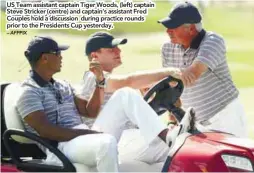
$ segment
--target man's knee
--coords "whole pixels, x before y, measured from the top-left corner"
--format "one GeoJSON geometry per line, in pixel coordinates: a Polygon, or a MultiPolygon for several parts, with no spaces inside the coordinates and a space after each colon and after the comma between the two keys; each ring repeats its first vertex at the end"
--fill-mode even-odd
{"type": "Polygon", "coordinates": [[[128,87],[124,87],[120,89],[119,88],[116,92],[115,90],[115,94],[123,95],[124,94],[132,94],[133,96],[133,94],[137,95],[138,93],[135,89],[128,87]]]}
{"type": "Polygon", "coordinates": [[[115,155],[113,154],[117,154],[117,141],[115,137],[109,134],[105,134],[101,135],[101,141],[100,154],[104,155],[104,154],[106,155],[111,154],[115,155]]]}

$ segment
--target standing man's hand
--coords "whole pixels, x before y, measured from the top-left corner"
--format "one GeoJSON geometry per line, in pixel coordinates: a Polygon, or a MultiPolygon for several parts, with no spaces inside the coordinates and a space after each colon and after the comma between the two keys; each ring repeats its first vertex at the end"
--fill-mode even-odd
{"type": "Polygon", "coordinates": [[[94,59],[93,58],[89,65],[89,70],[94,73],[95,77],[96,75],[96,80],[99,82],[103,80],[104,78],[103,70],[101,66],[100,62],[94,59]]]}
{"type": "Polygon", "coordinates": [[[170,69],[172,71],[171,76],[177,79],[182,79],[182,73],[181,69],[176,68],[176,69],[173,70],[173,71],[170,69]]]}

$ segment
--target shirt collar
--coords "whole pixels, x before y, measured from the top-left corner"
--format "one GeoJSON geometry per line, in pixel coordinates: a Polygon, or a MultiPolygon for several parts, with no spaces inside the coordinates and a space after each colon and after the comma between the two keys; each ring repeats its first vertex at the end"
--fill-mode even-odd
{"type": "Polygon", "coordinates": [[[198,34],[192,41],[190,45],[190,48],[194,49],[198,49],[199,45],[200,47],[201,42],[203,39],[206,33],[206,32],[203,28],[198,34]]]}
{"type": "MultiPolygon", "coordinates": [[[[32,70],[30,72],[30,76],[40,87],[44,87],[49,84],[49,82],[44,80],[36,71],[32,70]]],[[[55,82],[53,78],[51,78],[50,81],[52,84],[55,82]]]]}

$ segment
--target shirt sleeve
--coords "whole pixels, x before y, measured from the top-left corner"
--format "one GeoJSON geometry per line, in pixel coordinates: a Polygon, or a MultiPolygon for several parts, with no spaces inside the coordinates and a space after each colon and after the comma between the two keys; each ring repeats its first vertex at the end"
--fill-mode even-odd
{"type": "Polygon", "coordinates": [[[42,101],[42,97],[39,93],[38,91],[31,89],[25,89],[21,95],[17,102],[17,110],[21,116],[23,118],[24,118],[31,113],[39,110],[44,111],[44,109],[42,101]]]}
{"type": "Polygon", "coordinates": [[[167,48],[166,44],[163,44],[162,48],[161,49],[161,53],[162,63],[162,67],[167,67],[167,59],[166,61],[167,58],[166,53],[167,55],[166,50],[167,52],[167,48]]]}
{"type": "Polygon", "coordinates": [[[84,98],[84,99],[88,101],[90,98],[92,93],[94,92],[96,84],[96,78],[93,73],[92,73],[88,71],[89,72],[85,72],[82,83],[80,93],[84,98]]]}
{"type": "Polygon", "coordinates": [[[213,71],[226,59],[225,53],[226,54],[225,42],[224,42],[223,38],[214,36],[209,36],[209,38],[204,41],[200,46],[199,51],[195,60],[196,61],[200,61],[205,64],[213,71]]]}
{"type": "Polygon", "coordinates": [[[174,48],[174,45],[172,43],[168,42],[164,43],[161,49],[162,66],[163,67],[174,67],[173,59],[172,54],[173,56],[172,52],[174,48]]]}

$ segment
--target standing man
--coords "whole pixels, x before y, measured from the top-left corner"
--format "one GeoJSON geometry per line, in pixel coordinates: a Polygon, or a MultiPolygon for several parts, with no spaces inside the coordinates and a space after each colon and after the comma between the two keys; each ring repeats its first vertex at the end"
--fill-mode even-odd
{"type": "MultiPolygon", "coordinates": [[[[114,38],[112,35],[106,32],[96,32],[89,37],[86,43],[85,54],[87,55],[90,62],[90,71],[85,72],[83,80],[83,84],[81,94],[84,99],[88,101],[93,102],[92,106],[87,105],[87,110],[90,118],[85,118],[85,122],[93,129],[97,126],[98,119],[101,119],[101,114],[108,114],[107,119],[111,119],[112,127],[115,123],[114,118],[110,118],[112,113],[108,107],[110,101],[111,109],[120,105],[112,96],[120,91],[125,87],[130,87],[136,89],[148,87],[154,83],[170,75],[175,77],[179,77],[180,69],[170,68],[164,68],[156,70],[144,71],[123,75],[116,75],[112,74],[114,69],[122,64],[121,57],[121,51],[119,45],[127,43],[127,39],[114,38]]],[[[160,162],[166,159],[169,149],[158,137],[150,144],[144,141],[142,137],[138,135],[136,135],[135,141],[139,141],[139,143],[134,142],[132,147],[131,145],[126,151],[133,150],[135,151],[124,153],[119,153],[122,157],[126,157],[150,163],[160,162]],[[136,155],[133,157],[133,152],[136,155]]],[[[121,124],[125,124],[125,128],[134,128],[139,124],[128,121],[122,121],[121,124]]],[[[129,103],[125,102],[127,109],[133,102],[129,103]]],[[[106,123],[103,128],[110,128],[106,123]]],[[[137,129],[134,133],[138,133],[142,130],[137,129]]],[[[147,115],[144,111],[139,113],[147,115]]],[[[136,107],[140,107],[142,105],[137,104],[136,107]]],[[[139,93],[133,90],[137,94],[139,93]]],[[[149,126],[153,127],[154,125],[149,126]]],[[[99,129],[103,131],[105,130],[99,129]]]]}
{"type": "Polygon", "coordinates": [[[188,2],[183,2],[175,5],[171,10],[168,17],[158,21],[160,23],[167,28],[166,31],[171,40],[163,44],[162,49],[162,61],[163,67],[173,67],[181,69],[181,78],[185,85],[184,91],[181,97],[182,101],[183,107],[191,107],[195,108],[197,121],[204,125],[213,129],[234,134],[235,136],[246,137],[247,135],[245,116],[244,110],[239,100],[239,93],[232,80],[229,70],[226,57],[226,48],[224,40],[221,36],[213,32],[208,32],[203,29],[201,22],[202,18],[197,8],[192,4],[188,2]]]}

